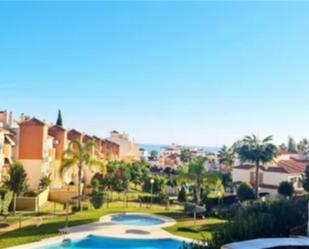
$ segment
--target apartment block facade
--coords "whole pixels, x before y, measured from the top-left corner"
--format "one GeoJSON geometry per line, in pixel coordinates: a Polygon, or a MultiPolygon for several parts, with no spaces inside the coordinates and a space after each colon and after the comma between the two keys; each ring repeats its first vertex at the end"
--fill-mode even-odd
{"type": "MultiPolygon", "coordinates": [[[[14,161],[20,161],[23,165],[27,173],[28,185],[30,189],[34,189],[38,187],[42,177],[49,176],[51,180],[51,188],[55,189],[59,189],[68,184],[77,184],[77,167],[73,167],[63,178],[60,174],[60,168],[64,155],[65,150],[69,147],[71,141],[77,140],[82,144],[90,141],[94,142],[93,155],[96,159],[104,161],[111,160],[120,160],[120,145],[114,142],[94,136],[83,133],[75,129],[68,130],[62,127],[55,125],[51,125],[39,119],[26,117],[22,114],[19,120],[14,120],[12,112],[0,111],[0,184],[8,174],[8,170],[14,161]]],[[[89,185],[92,177],[98,169],[88,167],[83,174],[84,184],[89,185]]]]}
{"type": "Polygon", "coordinates": [[[17,158],[23,165],[27,173],[28,177],[28,184],[30,188],[35,188],[39,185],[41,177],[49,176],[53,171],[56,153],[54,145],[54,138],[48,134],[48,125],[44,122],[35,118],[25,120],[19,123],[19,148],[17,158]]]}

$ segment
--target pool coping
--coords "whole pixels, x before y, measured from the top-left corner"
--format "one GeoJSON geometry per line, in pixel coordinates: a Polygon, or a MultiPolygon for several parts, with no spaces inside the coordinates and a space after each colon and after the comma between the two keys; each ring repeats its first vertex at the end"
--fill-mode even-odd
{"type": "Polygon", "coordinates": [[[46,245],[50,246],[53,244],[60,244],[64,239],[68,239],[79,240],[84,238],[90,235],[99,236],[108,238],[112,238],[139,240],[169,239],[179,240],[178,241],[190,243],[195,241],[192,239],[186,238],[179,236],[174,235],[162,229],[164,227],[175,225],[177,221],[169,217],[159,215],[143,213],[133,213],[129,212],[126,214],[136,214],[150,216],[161,219],[165,221],[163,224],[147,226],[143,226],[121,225],[110,222],[111,216],[114,215],[125,214],[125,212],[121,213],[118,213],[106,215],[101,217],[99,221],[87,224],[65,228],[58,231],[63,232],[69,232],[69,234],[61,234],[35,242],[29,243],[7,248],[10,249],[34,249],[41,248],[46,245]],[[145,231],[150,234],[145,235],[139,234],[129,234],[125,233],[130,230],[138,230],[145,231]]]}
{"type": "Polygon", "coordinates": [[[113,216],[122,215],[135,215],[152,217],[152,218],[161,220],[164,222],[161,224],[153,225],[141,226],[137,226],[139,225],[135,226],[139,228],[150,226],[148,227],[161,227],[161,228],[175,225],[176,224],[176,220],[170,217],[165,216],[161,215],[154,214],[150,214],[138,212],[123,212],[121,213],[117,213],[105,215],[106,216],[101,217],[99,221],[102,222],[110,222],[114,224],[114,225],[118,225],[132,227],[133,225],[124,224],[114,223],[112,220],[113,216]]]}

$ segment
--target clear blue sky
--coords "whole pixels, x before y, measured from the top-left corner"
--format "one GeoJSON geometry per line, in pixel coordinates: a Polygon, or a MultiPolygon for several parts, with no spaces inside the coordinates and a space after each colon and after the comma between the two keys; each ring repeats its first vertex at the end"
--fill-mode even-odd
{"type": "Polygon", "coordinates": [[[113,129],[127,132],[139,142],[154,143],[175,143],[200,145],[215,145],[230,144],[235,140],[253,132],[263,136],[273,134],[276,142],[285,141],[289,135],[299,138],[309,136],[309,2],[182,2],[98,2],[59,2],[37,2],[0,2],[0,109],[12,110],[18,115],[22,112],[51,122],[55,121],[58,107],[62,110],[65,125],[105,137],[113,129]]]}

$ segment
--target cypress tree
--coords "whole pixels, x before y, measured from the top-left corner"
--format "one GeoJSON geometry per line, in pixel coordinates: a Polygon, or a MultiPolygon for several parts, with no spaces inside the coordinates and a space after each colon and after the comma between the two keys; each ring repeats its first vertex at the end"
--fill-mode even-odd
{"type": "Polygon", "coordinates": [[[58,115],[57,119],[56,124],[57,125],[62,127],[63,126],[63,122],[62,117],[61,110],[58,110],[58,115]]]}

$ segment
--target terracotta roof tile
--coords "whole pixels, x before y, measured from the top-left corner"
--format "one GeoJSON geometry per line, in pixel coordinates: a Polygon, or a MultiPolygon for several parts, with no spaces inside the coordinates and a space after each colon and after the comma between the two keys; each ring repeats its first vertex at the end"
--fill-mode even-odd
{"type": "MultiPolygon", "coordinates": [[[[289,159],[291,160],[282,160],[277,163],[277,166],[260,166],[261,170],[268,172],[273,172],[291,174],[296,174],[303,173],[305,169],[308,164],[308,162],[300,161],[293,159],[289,159]]],[[[242,169],[247,170],[251,169],[255,167],[254,165],[240,165],[233,168],[238,169],[242,169]]]]}
{"type": "Polygon", "coordinates": [[[254,165],[240,165],[233,168],[237,169],[249,169],[254,168],[254,165]]]}
{"type": "Polygon", "coordinates": [[[49,127],[49,130],[57,130],[66,131],[66,129],[60,126],[57,125],[53,125],[49,127]]]}
{"type": "Polygon", "coordinates": [[[19,123],[19,125],[26,125],[35,123],[36,124],[42,125],[46,125],[46,123],[34,117],[33,118],[25,120],[19,123]]]}

